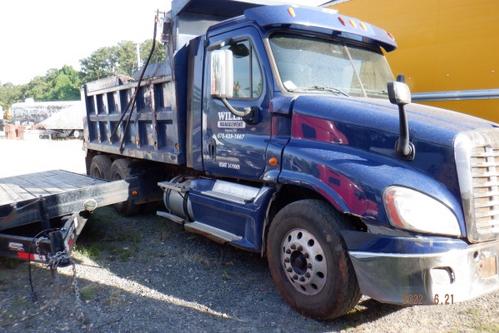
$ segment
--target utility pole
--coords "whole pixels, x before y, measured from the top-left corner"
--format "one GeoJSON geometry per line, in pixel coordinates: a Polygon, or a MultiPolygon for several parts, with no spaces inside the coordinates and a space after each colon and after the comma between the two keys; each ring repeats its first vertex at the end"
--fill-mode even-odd
{"type": "Polygon", "coordinates": [[[137,64],[137,68],[140,69],[142,65],[141,57],[140,56],[140,42],[137,42],[136,45],[137,64]]]}

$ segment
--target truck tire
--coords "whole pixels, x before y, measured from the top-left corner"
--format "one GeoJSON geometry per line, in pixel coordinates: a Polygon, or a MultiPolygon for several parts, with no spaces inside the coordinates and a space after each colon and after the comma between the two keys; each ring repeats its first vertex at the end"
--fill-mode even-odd
{"type": "Polygon", "coordinates": [[[341,215],[326,203],[319,200],[301,200],[289,204],[277,213],[270,226],[267,242],[267,256],[270,272],[279,292],[288,304],[302,314],[313,318],[322,320],[333,319],[343,315],[356,305],[361,296],[354,270],[344,243],[339,231],[339,227],[343,222],[341,215]]]}
{"type": "MultiPolygon", "coordinates": [[[[112,164],[110,170],[110,180],[126,180],[133,177],[134,173],[133,162],[127,159],[116,159],[112,164]]],[[[118,213],[123,216],[132,216],[137,214],[140,210],[140,206],[133,203],[132,199],[130,197],[127,201],[113,205],[113,206],[118,213]]]]}
{"type": "Polygon", "coordinates": [[[104,155],[97,155],[92,158],[91,164],[89,170],[89,175],[92,177],[107,180],[109,180],[111,176],[111,172],[110,174],[112,164],[111,160],[108,156],[104,155]]]}

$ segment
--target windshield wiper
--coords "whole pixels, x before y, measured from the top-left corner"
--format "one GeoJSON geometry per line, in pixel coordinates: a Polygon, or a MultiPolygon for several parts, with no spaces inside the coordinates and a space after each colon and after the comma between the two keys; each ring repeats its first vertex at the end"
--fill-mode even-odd
{"type": "Polygon", "coordinates": [[[374,90],[370,91],[372,90],[367,90],[368,92],[381,95],[386,95],[386,96],[388,95],[388,91],[387,90],[383,90],[379,91],[374,90]]]}
{"type": "Polygon", "coordinates": [[[388,91],[386,90],[366,90],[367,95],[371,95],[384,96],[388,96],[388,91]]]}
{"type": "Polygon", "coordinates": [[[333,87],[319,86],[317,85],[315,86],[303,88],[300,90],[307,91],[324,91],[333,93],[338,95],[342,95],[348,97],[350,97],[350,95],[346,92],[338,88],[333,87]]]}

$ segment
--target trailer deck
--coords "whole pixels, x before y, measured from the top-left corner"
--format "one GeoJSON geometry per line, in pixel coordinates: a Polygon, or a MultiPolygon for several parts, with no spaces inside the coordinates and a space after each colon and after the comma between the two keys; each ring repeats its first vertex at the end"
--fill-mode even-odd
{"type": "Polygon", "coordinates": [[[121,181],[109,182],[62,170],[55,170],[0,179],[0,231],[28,224],[45,219],[49,220],[83,210],[85,202],[90,199],[94,199],[98,206],[104,206],[124,201],[128,198],[128,183],[121,181]]]}
{"type": "Polygon", "coordinates": [[[0,256],[11,257],[25,260],[42,262],[53,268],[57,265],[61,265],[60,258],[64,257],[66,265],[69,261],[69,253],[90,215],[96,208],[126,201],[129,194],[129,183],[124,180],[110,182],[62,170],[56,170],[0,179],[0,256]]]}

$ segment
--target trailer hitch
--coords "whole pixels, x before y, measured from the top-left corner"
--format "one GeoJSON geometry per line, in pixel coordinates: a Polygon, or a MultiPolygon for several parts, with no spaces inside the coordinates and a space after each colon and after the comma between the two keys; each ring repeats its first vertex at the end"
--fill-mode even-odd
{"type": "MultiPolygon", "coordinates": [[[[36,301],[37,297],[34,287],[32,276],[32,272],[31,261],[36,261],[36,255],[39,255],[39,259],[44,258],[43,264],[50,269],[53,278],[55,278],[55,274],[58,268],[73,266],[74,280],[76,270],[75,265],[70,256],[70,251],[76,237],[75,233],[79,233],[84,226],[86,218],[82,217],[82,224],[77,223],[79,214],[74,214],[63,218],[64,224],[63,228],[47,229],[43,230],[32,239],[28,255],[28,277],[33,301],[36,301]]],[[[40,212],[42,216],[44,212],[40,212]]]]}
{"type": "Polygon", "coordinates": [[[50,243],[50,253],[48,257],[47,265],[51,270],[55,270],[60,267],[66,267],[71,264],[71,260],[68,251],[65,246],[62,232],[58,229],[57,231],[49,232],[48,236],[50,243]]]}

